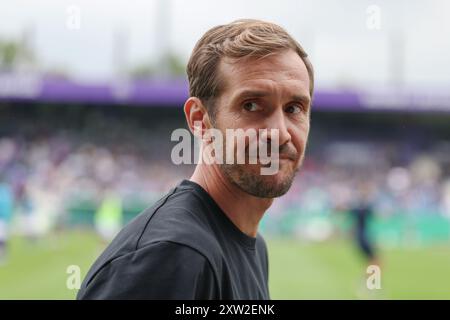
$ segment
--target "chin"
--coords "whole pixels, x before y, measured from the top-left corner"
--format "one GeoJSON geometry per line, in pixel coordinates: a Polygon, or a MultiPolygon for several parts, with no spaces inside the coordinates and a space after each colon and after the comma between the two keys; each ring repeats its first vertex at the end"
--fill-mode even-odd
{"type": "Polygon", "coordinates": [[[273,175],[260,175],[267,190],[272,190],[273,197],[279,197],[287,193],[291,186],[295,177],[296,171],[290,170],[281,170],[277,173],[273,175]]]}
{"type": "Polygon", "coordinates": [[[296,171],[288,166],[281,166],[279,171],[275,174],[271,175],[260,175],[260,165],[241,166],[237,165],[238,166],[223,166],[223,172],[231,182],[245,192],[251,195],[262,198],[276,198],[285,194],[290,188],[294,179],[296,171]]]}

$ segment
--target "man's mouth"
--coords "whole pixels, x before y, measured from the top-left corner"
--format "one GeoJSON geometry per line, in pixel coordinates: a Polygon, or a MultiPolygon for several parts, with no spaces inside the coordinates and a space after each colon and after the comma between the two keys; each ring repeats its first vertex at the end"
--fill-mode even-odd
{"type": "MultiPolygon", "coordinates": [[[[264,157],[256,157],[257,163],[277,162],[275,161],[288,160],[293,161],[295,162],[297,158],[296,157],[291,155],[285,154],[277,155],[279,154],[275,154],[270,156],[264,157]]],[[[255,158],[251,158],[251,161],[252,159],[254,163],[255,158]]]]}

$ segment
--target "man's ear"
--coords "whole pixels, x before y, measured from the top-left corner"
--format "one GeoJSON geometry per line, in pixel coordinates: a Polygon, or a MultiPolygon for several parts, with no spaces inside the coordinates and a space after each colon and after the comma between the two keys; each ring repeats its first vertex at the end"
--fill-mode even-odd
{"type": "Polygon", "coordinates": [[[206,130],[212,127],[207,110],[201,100],[196,97],[191,97],[187,99],[184,105],[184,111],[187,123],[191,132],[195,135],[201,134],[200,138],[204,136],[206,130]]]}

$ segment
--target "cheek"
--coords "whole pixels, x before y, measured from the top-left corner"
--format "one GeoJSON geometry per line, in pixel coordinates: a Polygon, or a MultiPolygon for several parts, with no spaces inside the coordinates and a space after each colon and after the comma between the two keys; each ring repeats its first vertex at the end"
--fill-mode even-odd
{"type": "Polygon", "coordinates": [[[303,153],[305,149],[307,142],[309,134],[309,125],[307,126],[303,126],[294,130],[293,131],[291,135],[292,142],[296,148],[298,152],[303,153]]]}
{"type": "Polygon", "coordinates": [[[216,127],[224,132],[225,132],[226,129],[232,129],[241,128],[245,129],[245,124],[242,119],[238,117],[235,113],[225,112],[221,112],[220,115],[216,115],[216,124],[215,122],[216,127]]]}

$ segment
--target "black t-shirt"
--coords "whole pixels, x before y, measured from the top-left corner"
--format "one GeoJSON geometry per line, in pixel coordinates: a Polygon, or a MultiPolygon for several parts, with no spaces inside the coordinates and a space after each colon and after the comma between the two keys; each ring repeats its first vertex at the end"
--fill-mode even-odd
{"type": "Polygon", "coordinates": [[[120,232],[92,266],[83,282],[77,297],[79,299],[269,299],[268,284],[268,261],[266,244],[259,233],[256,238],[248,236],[238,229],[203,188],[194,182],[184,180],[155,204],[141,213],[125,227],[120,232]]]}

